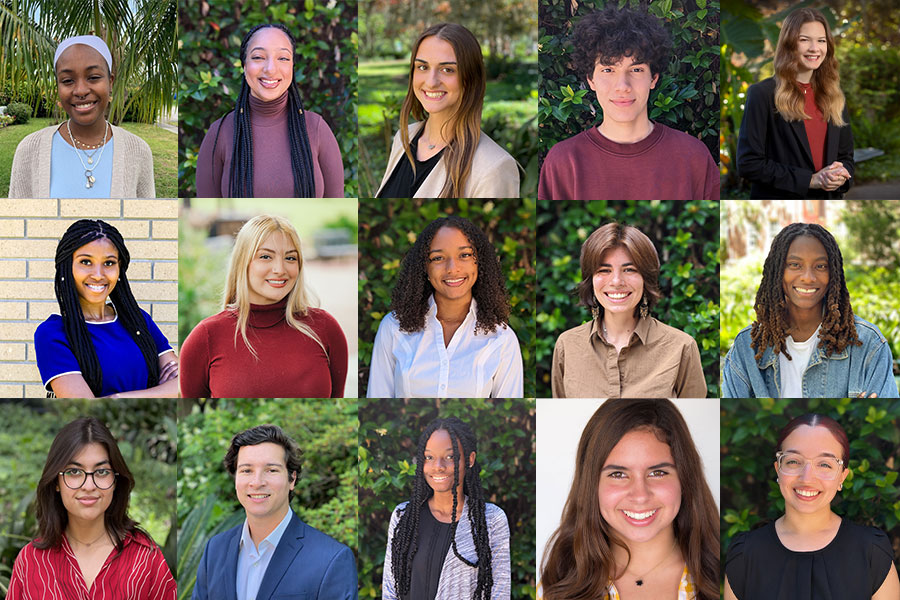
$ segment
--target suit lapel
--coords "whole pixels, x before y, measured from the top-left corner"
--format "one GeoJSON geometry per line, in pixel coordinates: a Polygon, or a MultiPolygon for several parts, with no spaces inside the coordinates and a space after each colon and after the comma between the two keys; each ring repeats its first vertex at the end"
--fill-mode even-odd
{"type": "Polygon", "coordinates": [[[305,524],[293,513],[288,525],[277,546],[265,573],[256,597],[257,600],[269,600],[275,590],[298,553],[302,549],[305,524]]]}
{"type": "Polygon", "coordinates": [[[805,154],[804,155],[808,163],[808,167],[814,169],[814,164],[805,128],[803,121],[795,121],[797,120],[788,122],[798,141],[800,147],[804,150],[805,154]]]}
{"type": "Polygon", "coordinates": [[[234,529],[235,532],[231,539],[226,545],[227,552],[224,558],[224,562],[226,583],[225,588],[227,592],[227,600],[237,600],[236,591],[236,574],[240,545],[242,525],[234,529]]]}

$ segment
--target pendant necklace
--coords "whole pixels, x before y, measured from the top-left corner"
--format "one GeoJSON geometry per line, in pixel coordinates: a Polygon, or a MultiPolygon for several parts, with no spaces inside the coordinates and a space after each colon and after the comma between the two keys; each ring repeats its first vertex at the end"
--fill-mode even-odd
{"type": "MultiPolygon", "coordinates": [[[[93,187],[96,180],[93,174],[93,170],[98,166],[106,146],[106,137],[110,127],[108,121],[105,121],[106,125],[104,132],[103,142],[97,146],[93,146],[95,152],[89,155],[86,151],[79,152],[76,143],[81,143],[76,140],[72,134],[70,126],[70,120],[66,120],[66,124],[68,133],[73,143],[73,149],[78,157],[82,165],[85,170],[84,175],[86,179],[85,188],[89,189],[93,187]],[[83,152],[87,158],[88,164],[93,166],[87,167],[80,153],[83,152]],[[97,152],[99,146],[99,154],[95,165],[93,157],[97,152]]],[[[88,146],[86,144],[81,145],[88,146]]]]}
{"type": "Polygon", "coordinates": [[[672,549],[665,555],[663,559],[652,568],[640,576],[635,579],[635,584],[638,586],[642,586],[644,582],[645,577],[651,573],[656,569],[662,565],[671,555],[677,544],[677,539],[672,547],[672,549]]]}

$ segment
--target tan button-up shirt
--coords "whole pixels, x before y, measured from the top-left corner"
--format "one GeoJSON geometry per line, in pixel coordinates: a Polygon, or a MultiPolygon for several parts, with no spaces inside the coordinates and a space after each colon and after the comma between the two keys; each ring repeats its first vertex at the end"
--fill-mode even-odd
{"type": "Polygon", "coordinates": [[[694,339],[684,332],[664,324],[652,317],[640,318],[629,342],[620,352],[602,336],[597,319],[564,332],[557,340],[553,357],[551,380],[553,397],[592,398],[671,398],[675,397],[704,398],[708,395],[698,347],[694,339]]]}

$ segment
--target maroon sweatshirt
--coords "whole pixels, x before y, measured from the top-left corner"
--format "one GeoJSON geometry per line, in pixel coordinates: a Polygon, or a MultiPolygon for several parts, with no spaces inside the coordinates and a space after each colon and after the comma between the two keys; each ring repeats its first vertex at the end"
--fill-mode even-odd
{"type": "Polygon", "coordinates": [[[235,339],[237,319],[235,310],[226,310],[203,320],[194,328],[183,343],[180,358],[180,383],[182,396],[188,398],[327,398],[343,396],[348,366],[348,350],[345,336],[336,320],[324,310],[310,308],[306,317],[299,318],[317,334],[326,350],[308,336],[289,326],[285,319],[286,299],[271,305],[252,305],[247,327],[247,335],[258,356],[253,356],[239,333],[235,339]]]}
{"type": "MultiPolygon", "coordinates": [[[[271,102],[265,102],[251,95],[249,99],[253,148],[253,196],[265,198],[294,197],[294,191],[287,120],[288,96],[286,91],[280,98],[271,102]]],[[[234,128],[234,111],[213,123],[202,142],[197,159],[196,174],[197,197],[229,197],[234,128]],[[215,157],[212,151],[215,144],[215,157]]],[[[344,198],[344,172],[338,143],[324,119],[316,113],[304,110],[307,132],[312,155],[316,197],[333,198],[344,198]]]]}
{"type": "Polygon", "coordinates": [[[720,188],[718,168],[705,145],[694,137],[655,122],[654,129],[647,138],[632,144],[620,144],[605,138],[595,127],[555,144],[545,158],[540,174],[538,198],[559,200],[628,199],[657,199],[661,200],[720,199],[720,188]]]}

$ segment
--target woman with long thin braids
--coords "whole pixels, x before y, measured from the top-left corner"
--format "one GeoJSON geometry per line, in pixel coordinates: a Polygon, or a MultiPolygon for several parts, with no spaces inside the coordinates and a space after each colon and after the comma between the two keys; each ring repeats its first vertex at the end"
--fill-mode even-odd
{"type": "Polygon", "coordinates": [[[295,80],[296,39],[285,26],[276,23],[255,26],[242,38],[240,57],[244,75],[235,109],[212,124],[200,147],[196,168],[197,197],[321,197],[332,198],[344,196],[344,172],[338,144],[330,128],[320,115],[304,109],[295,80]]]}
{"type": "Polygon", "coordinates": [[[460,24],[442,23],[427,28],[414,43],[410,59],[408,91],[401,109],[399,130],[394,138],[387,167],[377,193],[378,198],[445,197],[468,197],[487,198],[519,196],[519,168],[516,160],[481,130],[481,119],[486,83],[483,57],[479,42],[471,32],[460,24]],[[417,122],[408,123],[411,115],[417,122]]]}
{"type": "Polygon", "coordinates": [[[751,182],[751,198],[841,198],[849,188],[854,171],[853,140],[844,94],[841,90],[834,41],[828,23],[820,11],[810,8],[798,8],[784,19],[776,48],[774,62],[775,75],[749,87],[738,139],[736,166],[739,174],[751,182]]]}
{"type": "Polygon", "coordinates": [[[246,222],[237,234],[228,268],[221,312],[203,320],[193,329],[183,343],[181,390],[185,398],[260,397],[320,398],[342,398],[348,366],[347,342],[338,322],[326,311],[312,307],[312,296],[304,281],[303,260],[299,235],[289,221],[279,216],[259,215],[246,222]]]}
{"type": "Polygon", "coordinates": [[[60,310],[38,326],[34,334],[37,362],[45,388],[57,397],[178,397],[178,361],[168,341],[147,313],[139,307],[132,293],[126,274],[131,258],[119,230],[104,221],[84,219],[73,223],[61,238],[56,250],[55,293],[60,310]]]}
{"type": "Polygon", "coordinates": [[[890,346],[878,328],[853,313],[844,275],[842,255],[835,238],[818,224],[792,223],[775,236],[764,265],[762,279],[753,305],[758,319],[738,334],[725,359],[723,371],[723,397],[811,398],[898,397],[898,389],[892,371],[893,360],[890,346]]]}
{"type": "Polygon", "coordinates": [[[456,417],[435,419],[425,429],[419,439],[416,455],[416,473],[410,500],[397,505],[391,517],[383,574],[382,593],[384,600],[501,600],[511,598],[511,578],[508,521],[502,509],[486,501],[480,480],[475,436],[469,426],[456,417]]]}
{"type": "Polygon", "coordinates": [[[524,382],[521,352],[517,336],[508,324],[510,308],[506,286],[497,254],[484,232],[467,219],[453,215],[436,219],[425,228],[404,258],[400,274],[392,293],[391,310],[382,320],[375,337],[366,395],[371,398],[439,397],[446,398],[477,397],[522,398],[524,382]]]}
{"type": "Polygon", "coordinates": [[[719,513],[703,471],[703,465],[683,416],[671,401],[664,399],[610,399],[601,404],[585,426],[577,448],[574,479],[558,527],[545,548],[540,570],[539,600],[713,600],[719,598],[719,513]]]}
{"type": "Polygon", "coordinates": [[[128,514],[128,503],[135,481],[109,429],[95,417],[80,417],[62,427],[51,445],[35,494],[35,508],[39,531],[38,537],[23,548],[17,557],[10,577],[6,600],[175,600],[176,584],[160,550],[151,538],[128,514]]]}

